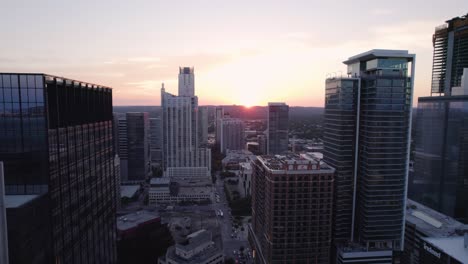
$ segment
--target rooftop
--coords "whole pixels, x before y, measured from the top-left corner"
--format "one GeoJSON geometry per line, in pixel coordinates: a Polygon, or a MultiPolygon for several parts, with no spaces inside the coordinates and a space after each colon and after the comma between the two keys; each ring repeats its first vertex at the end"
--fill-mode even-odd
{"type": "Polygon", "coordinates": [[[190,251],[204,243],[208,242],[212,240],[212,236],[210,232],[204,229],[201,229],[187,236],[187,243],[183,244],[176,244],[176,247],[186,251],[190,251]]]}
{"type": "Polygon", "coordinates": [[[436,211],[430,208],[418,203],[409,199],[407,200],[406,221],[415,225],[417,229],[427,236],[433,238],[456,237],[461,236],[455,231],[460,230],[467,229],[468,226],[450,217],[436,211]]]}
{"type": "Polygon", "coordinates": [[[138,185],[121,185],[120,188],[120,194],[121,198],[126,197],[130,198],[134,196],[136,192],[140,189],[140,186],[138,185]]]}
{"type": "Polygon", "coordinates": [[[348,65],[357,62],[361,61],[365,61],[380,57],[385,57],[406,58],[413,58],[415,54],[409,54],[407,50],[394,50],[378,49],[374,49],[356,55],[348,58],[349,59],[343,62],[343,63],[348,65]]]}
{"type": "Polygon", "coordinates": [[[458,236],[456,237],[431,238],[423,238],[423,239],[444,252],[451,257],[456,259],[462,263],[468,263],[468,248],[464,247],[464,236],[458,236]]]}
{"type": "Polygon", "coordinates": [[[118,231],[127,231],[127,230],[135,228],[142,224],[157,220],[160,218],[159,213],[155,212],[147,211],[139,211],[137,212],[118,217],[117,220],[117,227],[118,231]]]}
{"type": "Polygon", "coordinates": [[[41,195],[5,195],[4,200],[5,208],[16,208],[24,205],[35,199],[41,195]]]}
{"type": "Polygon", "coordinates": [[[163,177],[159,178],[151,178],[150,181],[150,185],[168,185],[170,183],[170,179],[167,177],[163,177]]]}
{"type": "Polygon", "coordinates": [[[320,159],[309,156],[304,156],[296,154],[288,154],[286,155],[268,155],[258,156],[257,159],[267,168],[273,171],[280,171],[284,172],[297,171],[303,171],[307,173],[314,172],[323,172],[325,169],[333,173],[335,169],[331,167],[320,159]]]}
{"type": "Polygon", "coordinates": [[[269,101],[268,106],[287,106],[286,103],[282,102],[270,102],[269,101]]]}

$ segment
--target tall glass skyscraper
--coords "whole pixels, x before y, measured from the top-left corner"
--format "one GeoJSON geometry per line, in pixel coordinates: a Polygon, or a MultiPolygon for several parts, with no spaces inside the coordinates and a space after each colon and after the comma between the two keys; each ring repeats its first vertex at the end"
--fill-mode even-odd
{"type": "Polygon", "coordinates": [[[414,162],[414,170],[409,191],[410,198],[431,208],[454,218],[468,225],[468,72],[468,17],[460,17],[449,20],[445,25],[437,27],[434,36],[434,49],[433,78],[431,94],[438,96],[422,97],[418,98],[418,110],[416,118],[414,162]]]}
{"type": "Polygon", "coordinates": [[[338,246],[353,242],[359,244],[366,251],[379,250],[402,251],[404,238],[404,216],[408,176],[412,99],[415,55],[401,50],[373,50],[351,57],[344,62],[348,67],[348,77],[328,78],[326,84],[324,146],[324,160],[336,169],[334,219],[333,229],[334,243],[338,246]]]}
{"type": "Polygon", "coordinates": [[[267,138],[267,152],[269,155],[282,154],[286,153],[288,151],[289,135],[289,106],[284,103],[268,103],[268,108],[267,127],[268,131],[267,138]]]}
{"type": "MultiPolygon", "coordinates": [[[[116,263],[115,232],[115,202],[116,192],[114,172],[114,162],[112,135],[112,90],[106,87],[43,74],[16,74],[0,73],[0,160],[4,161],[5,175],[5,192],[11,195],[24,195],[37,194],[46,195],[50,210],[40,211],[39,214],[47,214],[50,221],[54,263],[116,263]]],[[[22,219],[22,221],[36,221],[33,219],[22,219]]]]}

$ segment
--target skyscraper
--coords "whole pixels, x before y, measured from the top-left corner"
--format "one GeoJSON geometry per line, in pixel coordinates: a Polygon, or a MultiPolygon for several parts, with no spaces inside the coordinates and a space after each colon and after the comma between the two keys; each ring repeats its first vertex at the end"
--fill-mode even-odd
{"type": "Polygon", "coordinates": [[[221,130],[220,137],[220,151],[225,154],[227,150],[240,150],[245,149],[244,132],[244,126],[243,121],[237,118],[222,118],[220,126],[221,130]]]}
{"type": "Polygon", "coordinates": [[[150,145],[151,159],[151,163],[154,165],[162,165],[162,122],[161,118],[150,118],[150,145]]]}
{"type": "Polygon", "coordinates": [[[307,159],[296,154],[290,154],[285,156],[260,156],[252,163],[252,224],[249,228],[249,239],[253,246],[256,263],[268,264],[281,263],[307,263],[330,264],[331,226],[332,216],[334,169],[322,161],[314,159],[307,159]]]}
{"type": "MultiPolygon", "coordinates": [[[[348,77],[328,78],[326,84],[324,139],[324,161],[336,168],[334,218],[333,230],[334,242],[338,247],[351,242],[361,245],[364,251],[384,250],[391,251],[402,251],[404,238],[404,215],[406,199],[409,157],[412,99],[414,75],[414,65],[415,55],[399,50],[372,50],[352,57],[344,62],[348,67],[348,77]]],[[[340,260],[345,264],[346,251],[338,250],[343,253],[340,260]]],[[[383,252],[382,257],[388,256],[388,252],[383,252]]]]}
{"type": "Polygon", "coordinates": [[[437,27],[433,37],[434,52],[433,73],[431,96],[418,98],[418,110],[415,125],[415,136],[414,169],[412,180],[409,186],[409,194],[410,198],[431,208],[468,224],[468,87],[468,19],[466,16],[452,19],[442,26],[437,27]]]}
{"type": "Polygon", "coordinates": [[[208,138],[208,108],[206,107],[199,107],[198,110],[198,140],[199,146],[203,146],[207,144],[208,138]]]}
{"type": "Polygon", "coordinates": [[[178,95],[181,96],[186,96],[191,97],[195,96],[194,83],[194,68],[192,67],[179,67],[179,71],[178,90],[178,95]]]}
{"type": "MultiPolygon", "coordinates": [[[[198,97],[193,95],[188,95],[183,90],[184,85],[179,84],[179,92],[185,94],[177,96],[166,92],[163,83],[161,91],[162,118],[163,152],[163,161],[165,170],[170,167],[208,167],[209,171],[210,162],[206,157],[211,157],[209,148],[200,148],[198,142],[198,97]]],[[[189,71],[181,71],[183,77],[191,76],[189,79],[193,81],[193,68],[189,71]]],[[[191,68],[182,68],[186,70],[191,68]]],[[[182,78],[180,73],[178,77],[182,78]]]]}
{"type": "MultiPolygon", "coordinates": [[[[112,90],[106,87],[43,74],[17,74],[1,73],[0,81],[0,123],[0,160],[4,161],[5,175],[5,192],[10,195],[40,195],[44,197],[50,210],[38,209],[41,216],[45,216],[50,226],[54,262],[59,263],[112,263],[116,262],[115,233],[115,202],[116,192],[113,162],[114,158],[112,136],[112,90]]],[[[36,219],[29,217],[21,220],[34,222],[36,219]]]]}
{"type": "Polygon", "coordinates": [[[431,94],[440,95],[451,95],[452,91],[452,87],[459,87],[461,84],[461,78],[463,74],[463,69],[468,67],[468,15],[457,17],[447,21],[446,23],[436,28],[433,38],[433,45],[434,49],[433,54],[432,81],[431,94]]]}
{"type": "Polygon", "coordinates": [[[268,107],[267,128],[268,132],[267,137],[267,152],[269,155],[280,154],[285,154],[288,150],[288,144],[289,138],[288,134],[289,130],[289,106],[284,103],[268,103],[268,107]]]}
{"type": "Polygon", "coordinates": [[[150,172],[150,158],[149,135],[149,120],[148,113],[144,112],[131,112],[126,114],[127,132],[128,172],[128,181],[144,181],[150,172]]]}
{"type": "Polygon", "coordinates": [[[216,107],[215,110],[215,121],[214,119],[215,127],[215,133],[216,145],[218,145],[219,146],[221,142],[221,120],[224,116],[224,112],[223,107],[216,107]]]}

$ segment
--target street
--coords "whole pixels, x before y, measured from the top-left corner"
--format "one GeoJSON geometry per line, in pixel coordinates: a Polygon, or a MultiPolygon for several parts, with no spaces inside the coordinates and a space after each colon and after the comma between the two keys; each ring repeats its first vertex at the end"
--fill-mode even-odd
{"type": "Polygon", "coordinates": [[[214,200],[211,208],[217,212],[221,209],[223,213],[223,217],[217,215],[218,222],[221,227],[221,231],[225,256],[226,259],[231,258],[238,261],[236,263],[253,263],[251,258],[248,257],[248,253],[250,250],[250,246],[247,239],[247,229],[248,228],[244,227],[244,231],[240,231],[240,227],[237,232],[233,232],[233,223],[230,209],[225,195],[224,188],[224,180],[217,174],[217,180],[215,186],[215,191],[219,196],[219,204],[216,200],[214,200]],[[244,256],[246,256],[244,262],[240,261],[239,249],[242,247],[244,248],[244,256]],[[234,237],[230,236],[234,233],[234,237]],[[236,254],[233,254],[235,250],[236,254]]]}

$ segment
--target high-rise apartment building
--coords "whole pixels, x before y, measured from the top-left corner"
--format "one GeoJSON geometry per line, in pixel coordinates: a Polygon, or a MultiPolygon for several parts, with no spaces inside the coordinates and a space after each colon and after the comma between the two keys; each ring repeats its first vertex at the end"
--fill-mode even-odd
{"type": "MultiPolygon", "coordinates": [[[[5,190],[7,194],[15,197],[33,195],[40,195],[46,202],[47,210],[33,210],[39,217],[44,216],[50,229],[51,244],[53,263],[116,263],[115,230],[115,202],[116,192],[114,172],[114,159],[112,135],[112,90],[106,87],[43,74],[19,74],[1,73],[0,78],[0,141],[0,160],[4,161],[5,175],[5,190]]],[[[30,222],[32,227],[36,219],[30,215],[21,219],[25,223],[30,222]]]]}
{"type": "Polygon", "coordinates": [[[468,224],[468,87],[468,17],[450,19],[445,25],[436,28],[433,39],[434,43],[433,79],[431,94],[435,96],[418,98],[418,110],[415,125],[414,171],[409,186],[409,194],[410,198],[458,220],[468,224]]]}
{"type": "Polygon", "coordinates": [[[195,92],[194,85],[195,82],[194,77],[195,79],[194,72],[194,68],[192,67],[179,67],[178,91],[178,96],[186,96],[191,97],[195,96],[195,92]]]}
{"type": "Polygon", "coordinates": [[[148,176],[150,172],[150,156],[149,133],[149,120],[148,113],[144,112],[132,112],[126,113],[127,131],[128,173],[128,181],[144,181],[148,176]]]}
{"type": "Polygon", "coordinates": [[[452,87],[460,87],[464,68],[468,68],[468,16],[464,16],[462,17],[457,17],[447,21],[446,23],[436,28],[433,38],[433,45],[434,49],[433,54],[432,80],[431,95],[452,95],[452,87]]]}
{"type": "Polygon", "coordinates": [[[267,132],[267,152],[269,155],[282,154],[288,152],[289,130],[289,106],[284,103],[268,103],[267,132]]]}
{"type": "MultiPolygon", "coordinates": [[[[352,242],[362,246],[360,250],[369,251],[402,251],[404,238],[404,216],[406,200],[409,158],[412,99],[414,75],[414,65],[415,55],[399,50],[373,50],[351,57],[344,62],[348,67],[348,77],[328,78],[326,84],[324,138],[324,161],[336,169],[333,232],[334,244],[338,247],[352,242]]],[[[382,252],[381,257],[386,259],[387,253],[382,252]]]]}
{"type": "Polygon", "coordinates": [[[161,118],[151,118],[149,119],[150,123],[150,143],[151,161],[152,165],[162,165],[162,122],[161,118]]]}
{"type": "Polygon", "coordinates": [[[198,107],[198,140],[199,146],[204,146],[207,144],[208,140],[208,107],[198,107]]]}
{"type": "Polygon", "coordinates": [[[225,154],[227,150],[240,150],[245,149],[244,132],[244,125],[242,120],[237,118],[222,118],[220,124],[220,151],[225,154]]]}
{"type": "Polygon", "coordinates": [[[252,223],[249,229],[249,239],[254,250],[255,263],[269,264],[282,263],[307,263],[330,264],[331,229],[333,194],[334,169],[322,161],[303,157],[296,154],[290,154],[283,156],[258,156],[257,160],[252,161],[252,223]]]}

